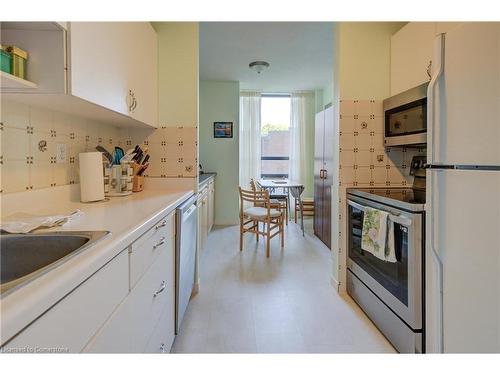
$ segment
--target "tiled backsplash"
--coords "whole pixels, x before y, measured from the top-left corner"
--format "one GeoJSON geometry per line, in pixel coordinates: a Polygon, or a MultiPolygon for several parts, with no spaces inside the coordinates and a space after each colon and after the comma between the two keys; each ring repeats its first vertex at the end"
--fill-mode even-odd
{"type": "Polygon", "coordinates": [[[110,148],[115,145],[119,145],[119,133],[118,128],[62,113],[38,108],[15,102],[8,102],[2,99],[1,118],[2,123],[1,138],[1,191],[5,193],[44,188],[75,183],[79,182],[78,169],[78,156],[79,152],[92,151],[98,144],[110,148]],[[58,144],[66,144],[66,156],[65,161],[58,163],[56,153],[58,144]]]}
{"type": "Polygon", "coordinates": [[[405,186],[413,184],[412,178],[409,174],[411,158],[415,155],[421,154],[422,150],[400,148],[384,149],[383,142],[384,123],[382,101],[366,100],[340,100],[340,186],[371,186],[378,187],[405,186]]]}
{"type": "Polygon", "coordinates": [[[112,151],[115,145],[127,149],[137,144],[149,147],[150,155],[150,166],[146,173],[150,177],[188,177],[195,178],[197,174],[197,154],[196,150],[197,130],[196,126],[184,127],[163,127],[157,130],[135,129],[124,129],[55,111],[33,107],[21,103],[2,100],[1,113],[1,138],[0,161],[1,174],[0,185],[1,192],[8,193],[71,184],[79,182],[78,157],[79,152],[94,151],[98,144],[112,151]],[[57,163],[57,144],[66,144],[66,158],[64,162],[57,163]]]}
{"type": "Polygon", "coordinates": [[[339,207],[339,242],[338,246],[339,256],[339,281],[345,280],[346,250],[347,246],[346,231],[346,189],[354,187],[372,187],[376,188],[387,187],[411,186],[413,182],[413,177],[409,175],[411,158],[416,155],[425,155],[425,149],[389,148],[385,150],[383,144],[384,122],[382,101],[370,100],[340,100],[340,113],[339,130],[340,134],[339,207]]]}
{"type": "Polygon", "coordinates": [[[190,126],[162,126],[156,130],[142,129],[121,129],[121,137],[126,148],[134,147],[132,145],[139,144],[142,148],[147,148],[150,155],[150,166],[146,171],[145,176],[150,177],[187,178],[196,178],[198,174],[197,147],[197,127],[192,125],[190,126]]]}

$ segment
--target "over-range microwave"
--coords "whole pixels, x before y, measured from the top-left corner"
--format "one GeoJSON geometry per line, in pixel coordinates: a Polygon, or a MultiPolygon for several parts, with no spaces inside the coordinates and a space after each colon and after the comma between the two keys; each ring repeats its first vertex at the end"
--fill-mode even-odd
{"type": "Polygon", "coordinates": [[[426,144],[427,122],[427,92],[428,82],[391,97],[383,101],[383,105],[385,121],[384,142],[384,147],[397,146],[423,146],[426,144]]]}

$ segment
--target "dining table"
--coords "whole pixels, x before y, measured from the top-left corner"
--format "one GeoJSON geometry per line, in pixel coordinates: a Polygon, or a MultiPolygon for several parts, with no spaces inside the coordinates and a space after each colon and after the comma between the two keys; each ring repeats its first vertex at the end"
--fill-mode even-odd
{"type": "MultiPolygon", "coordinates": [[[[298,201],[299,205],[301,222],[301,228],[303,236],[304,236],[303,208],[303,206],[301,199],[301,195],[304,190],[304,185],[298,182],[287,179],[258,179],[258,185],[263,189],[267,190],[271,193],[277,190],[282,189],[286,190],[288,197],[292,195],[294,199],[298,201]]],[[[290,210],[291,206],[289,203],[289,214],[290,218],[291,216],[290,210]]]]}

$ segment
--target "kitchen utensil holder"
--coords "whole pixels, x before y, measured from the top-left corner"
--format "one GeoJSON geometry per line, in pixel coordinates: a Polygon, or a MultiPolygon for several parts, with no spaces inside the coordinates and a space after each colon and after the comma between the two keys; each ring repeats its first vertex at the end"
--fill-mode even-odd
{"type": "Polygon", "coordinates": [[[105,196],[124,196],[132,194],[133,184],[133,170],[128,163],[118,165],[114,165],[110,168],[105,168],[104,176],[105,192],[105,196]]]}

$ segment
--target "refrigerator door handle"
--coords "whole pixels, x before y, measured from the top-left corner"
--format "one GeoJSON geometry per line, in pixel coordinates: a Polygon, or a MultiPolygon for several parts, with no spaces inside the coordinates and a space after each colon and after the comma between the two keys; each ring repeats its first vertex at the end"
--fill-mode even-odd
{"type": "Polygon", "coordinates": [[[444,70],[444,54],[445,34],[440,34],[436,37],[435,44],[434,61],[435,71],[429,83],[427,91],[427,147],[428,151],[427,156],[427,163],[431,164],[435,164],[434,155],[435,151],[434,147],[435,131],[436,126],[435,122],[436,114],[436,110],[434,106],[434,91],[438,81],[444,70]]]}
{"type": "Polygon", "coordinates": [[[437,250],[435,231],[435,201],[436,189],[434,189],[434,180],[436,179],[435,174],[442,173],[441,171],[432,171],[428,177],[428,182],[430,185],[431,190],[430,199],[430,207],[428,207],[430,216],[429,221],[429,239],[428,245],[430,248],[430,252],[433,262],[436,266],[437,274],[437,299],[436,303],[437,313],[437,329],[439,336],[437,342],[438,347],[436,348],[438,352],[444,352],[444,311],[443,288],[443,265],[441,257],[437,250]]]}
{"type": "MultiPolygon", "coordinates": [[[[436,37],[435,46],[435,52],[434,61],[435,71],[428,86],[427,99],[427,163],[431,165],[435,164],[435,132],[436,126],[435,119],[437,118],[434,104],[435,100],[434,94],[437,83],[444,70],[444,54],[445,34],[440,34],[436,37]]],[[[443,352],[444,339],[443,335],[444,331],[443,326],[443,264],[435,245],[435,209],[434,198],[436,194],[434,187],[434,171],[427,174],[427,182],[430,187],[430,203],[427,208],[429,216],[428,244],[432,258],[436,264],[437,272],[438,301],[437,302],[437,321],[439,334],[438,351],[443,352]]]]}

